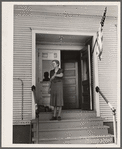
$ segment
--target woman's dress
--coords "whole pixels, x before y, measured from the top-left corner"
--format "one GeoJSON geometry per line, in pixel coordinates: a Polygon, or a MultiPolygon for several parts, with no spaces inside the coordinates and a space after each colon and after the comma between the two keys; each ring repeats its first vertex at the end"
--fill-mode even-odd
{"type": "MultiPolygon", "coordinates": [[[[51,94],[50,105],[53,106],[59,106],[59,107],[63,106],[63,77],[55,77],[51,82],[51,94]]],[[[50,78],[54,75],[55,71],[54,69],[50,71],[50,78]]],[[[63,70],[59,68],[59,69],[56,74],[64,73],[63,72],[63,70]]]]}

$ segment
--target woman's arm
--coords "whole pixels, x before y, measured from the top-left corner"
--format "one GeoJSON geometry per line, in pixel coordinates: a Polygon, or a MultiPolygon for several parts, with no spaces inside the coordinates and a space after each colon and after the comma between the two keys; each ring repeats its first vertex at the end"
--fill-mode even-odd
{"type": "Polygon", "coordinates": [[[63,77],[63,69],[59,69],[59,73],[56,74],[56,77],[63,77]]]}
{"type": "Polygon", "coordinates": [[[50,82],[51,81],[55,78],[56,74],[55,72],[54,75],[50,78],[50,82]]]}
{"type": "Polygon", "coordinates": [[[54,75],[57,77],[63,77],[63,73],[61,73],[59,74],[54,75]]]}

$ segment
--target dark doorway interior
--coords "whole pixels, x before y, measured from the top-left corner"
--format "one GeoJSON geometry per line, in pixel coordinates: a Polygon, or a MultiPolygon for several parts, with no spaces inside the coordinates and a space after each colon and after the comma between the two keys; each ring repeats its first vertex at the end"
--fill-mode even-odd
{"type": "Polygon", "coordinates": [[[80,101],[81,97],[80,93],[81,87],[81,71],[80,67],[81,69],[80,51],[61,51],[61,67],[63,68],[64,72],[63,86],[64,104],[63,109],[80,109],[81,107],[81,99],[80,101]]]}

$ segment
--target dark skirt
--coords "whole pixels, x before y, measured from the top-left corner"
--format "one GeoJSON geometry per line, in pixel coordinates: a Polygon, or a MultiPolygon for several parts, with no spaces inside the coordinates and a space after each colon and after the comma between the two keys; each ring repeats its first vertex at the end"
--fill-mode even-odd
{"type": "Polygon", "coordinates": [[[52,82],[51,85],[51,94],[50,105],[53,106],[63,106],[63,82],[52,82]]]}

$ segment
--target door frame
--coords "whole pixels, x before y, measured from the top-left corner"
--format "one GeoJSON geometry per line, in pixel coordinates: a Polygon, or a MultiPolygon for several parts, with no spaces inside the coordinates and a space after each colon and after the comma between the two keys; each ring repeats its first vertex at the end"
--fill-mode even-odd
{"type": "MultiPolygon", "coordinates": [[[[93,36],[93,41],[92,46],[93,48],[97,35],[96,37],[96,32],[82,32],[66,31],[52,30],[36,28],[30,28],[32,31],[32,85],[36,85],[36,35],[37,33],[48,34],[52,34],[73,35],[91,36],[93,36]]],[[[93,91],[94,105],[94,110],[96,111],[96,115],[99,116],[100,116],[100,110],[99,99],[99,95],[96,91],[95,88],[97,86],[99,86],[98,71],[98,59],[96,53],[97,47],[96,45],[94,50],[93,57],[93,89],[94,87],[93,91]]],[[[32,119],[36,118],[35,117],[35,106],[33,92],[32,94],[32,119]]]]}
{"type": "MultiPolygon", "coordinates": [[[[85,87],[83,86],[87,84],[85,83],[84,85],[84,82],[88,81],[88,85],[89,87],[87,91],[89,92],[89,98],[88,96],[89,100],[89,104],[86,104],[90,107],[88,108],[87,106],[88,109],[93,110],[93,99],[91,85],[92,85],[91,82],[91,66],[90,62],[91,62],[90,50],[90,46],[88,43],[88,45],[84,47],[85,48],[81,50],[81,55],[82,53],[81,60],[81,74],[82,76],[81,83],[82,81],[81,86],[82,93],[82,97],[83,99],[85,95],[83,95],[85,92],[83,88],[85,87]],[[85,68],[86,70],[85,71],[88,71],[88,74],[85,76],[87,76],[87,80],[86,77],[84,80],[84,64],[84,60],[86,60],[86,64],[85,68]],[[85,56],[86,57],[83,56],[84,54],[85,56]]],[[[86,109],[84,108],[86,108],[85,105],[84,106],[82,102],[82,108],[86,109]]]]}

